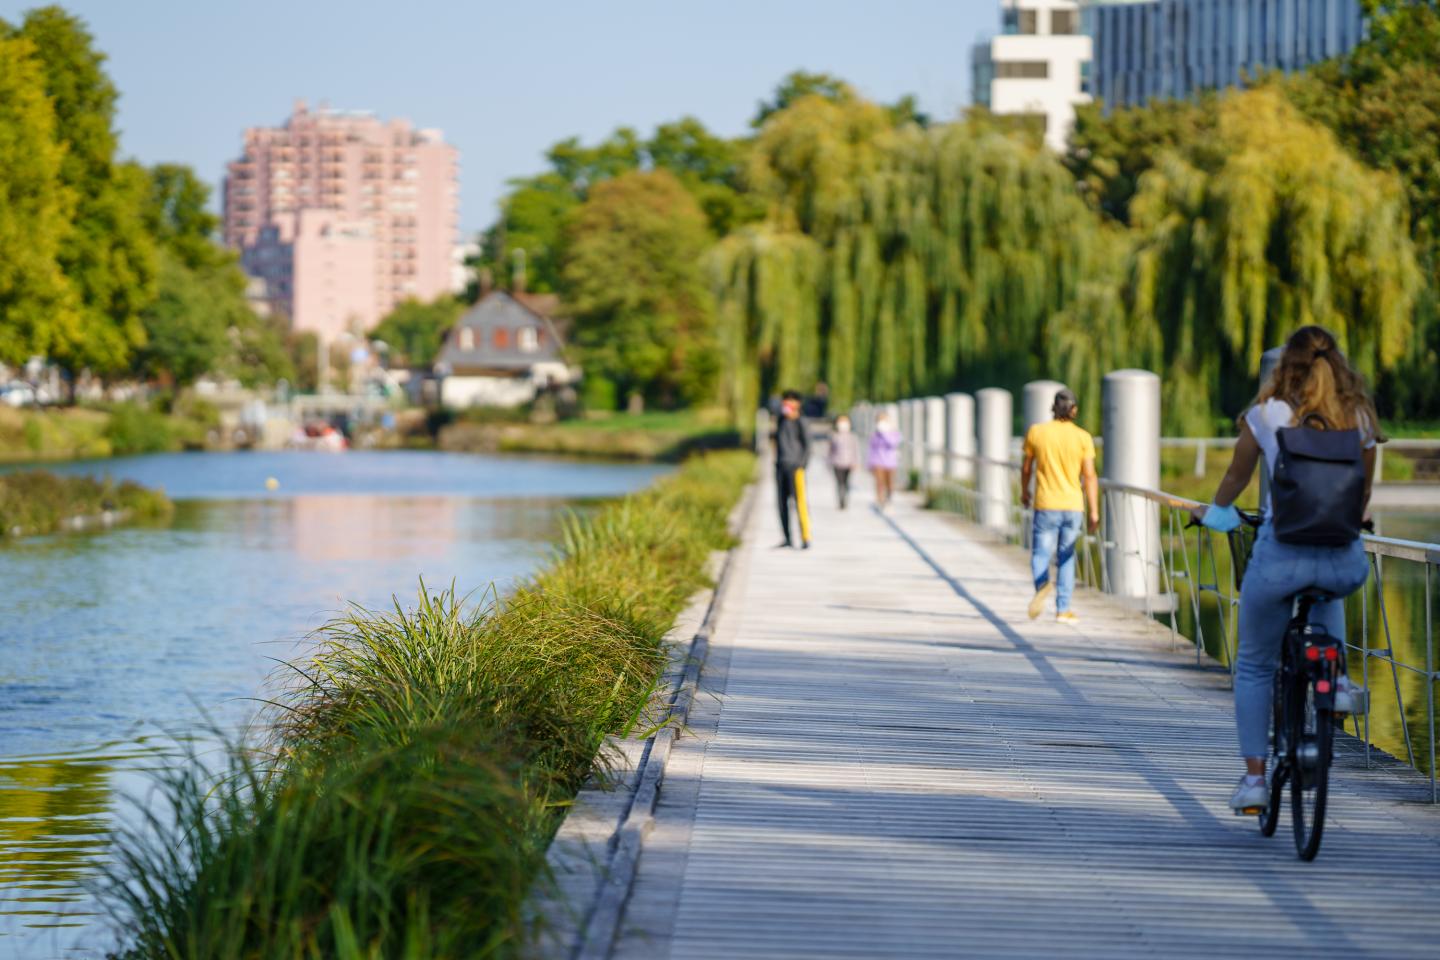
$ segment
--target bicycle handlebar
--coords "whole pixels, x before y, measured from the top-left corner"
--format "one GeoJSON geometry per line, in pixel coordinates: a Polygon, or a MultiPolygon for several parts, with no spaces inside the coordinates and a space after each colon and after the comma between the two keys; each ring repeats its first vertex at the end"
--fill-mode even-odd
{"type": "MultiPolygon", "coordinates": [[[[1237,508],[1237,513],[1243,523],[1254,529],[1260,528],[1263,523],[1263,516],[1257,511],[1242,510],[1237,508]]],[[[1367,518],[1362,521],[1361,528],[1365,533],[1374,534],[1375,528],[1373,519],[1367,518]]],[[[1203,526],[1193,516],[1187,525],[1186,529],[1203,526]]]]}

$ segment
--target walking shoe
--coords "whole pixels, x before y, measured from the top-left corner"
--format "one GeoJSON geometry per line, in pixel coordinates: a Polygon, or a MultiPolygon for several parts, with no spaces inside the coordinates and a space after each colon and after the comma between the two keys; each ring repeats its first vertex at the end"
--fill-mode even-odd
{"type": "Polygon", "coordinates": [[[1249,775],[1243,775],[1230,799],[1230,805],[1237,815],[1245,815],[1263,812],[1269,806],[1270,792],[1269,788],[1263,777],[1254,783],[1249,775]]]}
{"type": "Polygon", "coordinates": [[[776,545],[775,549],[784,549],[793,547],[793,542],[787,539],[783,541],[776,545]]]}
{"type": "Polygon", "coordinates": [[[1028,607],[1028,615],[1030,619],[1037,619],[1042,612],[1046,601],[1054,589],[1053,583],[1048,581],[1037,589],[1028,607]]]}
{"type": "Polygon", "coordinates": [[[1347,675],[1342,673],[1337,680],[1334,698],[1334,712],[1338,714],[1345,714],[1357,716],[1364,716],[1368,711],[1369,696],[1366,689],[1352,682],[1347,675]]]}
{"type": "Polygon", "coordinates": [[[1069,624],[1077,624],[1079,620],[1078,616],[1072,611],[1067,610],[1057,613],[1056,618],[1056,623],[1069,624]]]}

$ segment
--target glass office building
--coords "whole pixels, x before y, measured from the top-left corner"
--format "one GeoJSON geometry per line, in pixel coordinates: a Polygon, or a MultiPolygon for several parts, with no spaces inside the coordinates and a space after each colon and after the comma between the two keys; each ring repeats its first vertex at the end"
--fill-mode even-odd
{"type": "Polygon", "coordinates": [[[1267,70],[1293,71],[1351,50],[1363,37],[1365,25],[1359,0],[1124,0],[1086,5],[1085,24],[1094,40],[1091,73],[1094,95],[1109,107],[1139,105],[1155,98],[1184,98],[1201,90],[1240,85],[1248,77],[1267,70]]]}

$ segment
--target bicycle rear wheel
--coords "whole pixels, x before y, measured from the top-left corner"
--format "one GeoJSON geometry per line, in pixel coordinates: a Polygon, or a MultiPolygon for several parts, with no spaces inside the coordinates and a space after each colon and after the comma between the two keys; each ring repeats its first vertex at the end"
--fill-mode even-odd
{"type": "Polygon", "coordinates": [[[1328,790],[1328,778],[1333,742],[1333,726],[1329,710],[1316,706],[1313,684],[1302,680],[1303,688],[1294,691],[1296,700],[1291,716],[1292,756],[1295,762],[1290,776],[1292,818],[1297,855],[1304,861],[1311,861],[1317,855],[1322,838],[1328,790]]]}

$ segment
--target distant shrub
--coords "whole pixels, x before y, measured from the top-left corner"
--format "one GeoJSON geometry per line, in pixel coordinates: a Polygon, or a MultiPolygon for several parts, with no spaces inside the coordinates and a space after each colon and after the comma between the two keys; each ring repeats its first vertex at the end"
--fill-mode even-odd
{"type": "Polygon", "coordinates": [[[110,410],[111,417],[105,429],[105,437],[109,440],[114,455],[126,455],[170,451],[178,448],[180,443],[169,417],[144,406],[129,402],[114,405],[110,410]]]}
{"type": "Polygon", "coordinates": [[[58,530],[70,519],[94,517],[108,511],[125,512],[131,520],[152,520],[167,518],[174,508],[164,493],[127,480],[117,483],[108,478],[58,476],[46,471],[25,471],[0,476],[0,538],[46,534],[58,530]]]}

